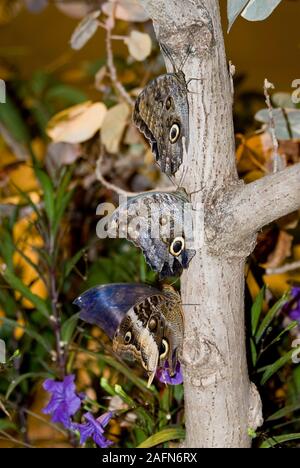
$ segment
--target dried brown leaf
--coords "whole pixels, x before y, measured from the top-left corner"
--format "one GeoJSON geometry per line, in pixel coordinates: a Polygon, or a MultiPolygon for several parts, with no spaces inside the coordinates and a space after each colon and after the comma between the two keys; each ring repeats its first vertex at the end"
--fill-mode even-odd
{"type": "Polygon", "coordinates": [[[148,34],[139,32],[140,31],[131,31],[130,36],[125,39],[125,43],[127,44],[129,52],[133,58],[139,61],[143,61],[150,55],[152,46],[151,38],[148,34]]]}
{"type": "Polygon", "coordinates": [[[101,138],[104,145],[107,151],[111,153],[116,154],[119,150],[120,143],[126,126],[128,122],[128,118],[130,114],[130,110],[129,106],[125,103],[121,103],[113,107],[108,110],[102,126],[101,133],[101,138]]]}
{"type": "Polygon", "coordinates": [[[73,33],[70,41],[71,47],[75,50],[80,50],[93,36],[96,32],[99,26],[98,18],[101,12],[100,10],[96,10],[85,17],[79,24],[76,28],[73,33]]]}
{"type": "Polygon", "coordinates": [[[115,7],[115,13],[114,11],[115,18],[131,22],[145,22],[150,18],[139,2],[139,0],[120,0],[122,1],[115,0],[111,0],[106,2],[102,5],[102,10],[106,15],[110,15],[115,7]]]}
{"type": "Polygon", "coordinates": [[[96,103],[88,102],[71,107],[57,114],[48,122],[47,133],[54,142],[79,143],[89,140],[101,127],[107,112],[106,106],[100,102],[96,103]]]}
{"type": "Polygon", "coordinates": [[[280,231],[277,243],[275,248],[273,252],[269,256],[267,262],[264,266],[267,269],[271,269],[279,267],[286,259],[291,256],[291,251],[293,239],[293,236],[289,235],[284,231],[280,231]]]}

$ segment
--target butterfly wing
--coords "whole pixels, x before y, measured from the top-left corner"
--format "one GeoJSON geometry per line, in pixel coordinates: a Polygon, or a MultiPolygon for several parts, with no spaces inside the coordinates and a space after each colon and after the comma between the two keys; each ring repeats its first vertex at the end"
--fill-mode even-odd
{"type": "Polygon", "coordinates": [[[150,142],[151,148],[155,156],[161,167],[162,171],[169,175],[176,173],[182,162],[183,158],[183,143],[182,138],[185,137],[186,150],[188,148],[189,128],[189,109],[187,95],[187,89],[183,72],[171,73],[160,76],[148,84],[139,96],[136,101],[133,118],[135,124],[150,142]]]}
{"type": "Polygon", "coordinates": [[[141,249],[147,261],[151,268],[159,273],[161,277],[180,275],[183,268],[187,268],[190,261],[195,254],[195,251],[188,247],[189,243],[193,238],[191,207],[187,199],[182,196],[179,192],[174,193],[152,192],[154,193],[144,194],[131,198],[127,203],[120,205],[118,209],[113,213],[108,224],[108,230],[114,229],[114,235],[125,237],[141,249]],[[175,242],[176,249],[173,248],[175,242]]]}
{"type": "Polygon", "coordinates": [[[78,297],[74,302],[80,309],[80,318],[88,323],[96,325],[100,328],[112,339],[121,322],[131,307],[145,298],[158,293],[159,291],[149,285],[137,284],[127,284],[113,284],[101,285],[90,289],[78,297]]]}
{"type": "Polygon", "coordinates": [[[95,287],[87,291],[77,298],[74,303],[80,307],[80,318],[85,321],[101,328],[113,341],[113,348],[120,356],[139,361],[149,375],[148,386],[152,383],[158,366],[164,366],[165,361],[168,361],[171,371],[176,368],[178,350],[182,348],[183,332],[183,319],[180,298],[171,286],[165,286],[162,292],[151,286],[140,284],[109,284],[95,287]]]}
{"type": "Polygon", "coordinates": [[[149,296],[140,302],[135,304],[128,312],[117,330],[113,342],[113,347],[114,351],[126,358],[130,358],[139,361],[147,372],[149,376],[149,386],[155,375],[158,366],[162,343],[163,338],[165,334],[165,318],[162,312],[162,307],[164,303],[164,297],[160,291],[157,295],[149,296]]]}
{"type": "MultiPolygon", "coordinates": [[[[170,285],[166,284],[163,285],[164,303],[162,308],[162,312],[166,321],[166,327],[169,346],[169,354],[163,359],[169,363],[170,375],[173,375],[177,366],[178,358],[178,354],[181,353],[183,347],[184,331],[184,318],[180,294],[170,285]]],[[[163,363],[160,364],[163,368],[163,363]]]]}

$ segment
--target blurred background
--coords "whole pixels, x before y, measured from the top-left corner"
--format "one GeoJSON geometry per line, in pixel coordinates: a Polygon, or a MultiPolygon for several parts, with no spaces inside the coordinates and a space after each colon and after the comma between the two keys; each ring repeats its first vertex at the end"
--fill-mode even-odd
{"type": "MultiPolygon", "coordinates": [[[[42,411],[49,398],[41,386],[46,377],[60,380],[66,375],[75,375],[77,392],[85,392],[86,398],[76,418],[80,423],[84,410],[96,415],[107,410],[114,410],[115,417],[108,426],[108,437],[118,447],[152,446],[176,446],[184,431],[184,397],[182,385],[166,386],[158,381],[148,390],[143,370],[135,364],[122,361],[113,352],[108,338],[98,328],[85,326],[74,314],[78,311],[72,304],[77,295],[95,285],[119,282],[141,282],[158,286],[158,278],[147,266],[140,251],[124,240],[99,240],[96,235],[96,208],[100,202],[117,202],[118,188],[134,192],[144,191],[164,183],[147,143],[131,122],[131,108],[135,98],[150,80],[165,70],[150,21],[135,0],[119,2],[117,8],[109,1],[0,0],[0,78],[6,82],[6,104],[0,104],[0,336],[6,343],[7,361],[0,365],[0,447],[30,446],[41,447],[77,447],[80,443],[78,437],[53,422],[42,411]],[[77,26],[89,13],[88,22],[77,26]],[[149,441],[151,434],[160,434],[156,439],[149,441]],[[57,317],[58,329],[53,323],[52,316],[57,317]]],[[[258,433],[251,432],[255,446],[298,446],[297,438],[288,435],[300,432],[300,368],[292,362],[292,344],[299,334],[300,314],[300,235],[298,211],[265,228],[259,235],[257,247],[249,259],[245,272],[247,333],[251,379],[256,382],[262,395],[266,422],[258,433]]],[[[275,164],[264,93],[264,79],[268,78],[275,86],[272,97],[280,155],[277,164],[282,168],[300,161],[299,105],[292,100],[292,82],[299,78],[299,23],[300,1],[284,0],[266,21],[251,23],[239,17],[227,35],[226,0],[220,0],[228,59],[236,66],[234,114],[239,175],[248,183],[272,172],[275,164]]]]}

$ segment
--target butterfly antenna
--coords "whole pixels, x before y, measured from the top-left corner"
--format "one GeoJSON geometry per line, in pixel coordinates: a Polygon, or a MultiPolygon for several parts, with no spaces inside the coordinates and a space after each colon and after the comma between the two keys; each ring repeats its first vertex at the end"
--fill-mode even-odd
{"type": "Polygon", "coordinates": [[[175,73],[177,69],[175,62],[171,54],[169,49],[168,48],[164,43],[160,43],[160,46],[163,53],[169,60],[171,63],[173,68],[173,72],[175,73]]]}
{"type": "Polygon", "coordinates": [[[177,283],[179,280],[179,278],[176,278],[171,284],[170,282],[170,286],[174,287],[172,286],[177,283]]]}
{"type": "Polygon", "coordinates": [[[193,48],[190,43],[189,45],[185,56],[186,57],[183,57],[182,61],[181,61],[179,70],[182,70],[184,67],[187,61],[193,50],[193,48]]]}

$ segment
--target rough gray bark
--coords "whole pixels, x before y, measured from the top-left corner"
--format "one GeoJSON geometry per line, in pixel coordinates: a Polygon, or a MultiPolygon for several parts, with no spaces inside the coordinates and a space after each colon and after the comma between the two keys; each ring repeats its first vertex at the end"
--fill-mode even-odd
{"type": "Polygon", "coordinates": [[[184,185],[188,193],[193,193],[192,200],[194,204],[202,203],[205,210],[204,230],[205,242],[182,277],[181,290],[185,313],[185,339],[183,355],[185,385],[186,447],[249,447],[251,442],[248,433],[248,428],[256,429],[262,422],[260,398],[254,385],[250,383],[247,369],[244,324],[244,272],[245,260],[255,245],[256,233],[263,225],[300,207],[300,165],[246,186],[238,179],[236,167],[232,115],[232,88],[225,54],[218,2],[214,0],[140,0],[152,19],[158,40],[165,43],[172,51],[176,63],[182,63],[188,46],[194,47],[183,68],[187,78],[198,78],[188,86],[194,92],[189,94],[190,116],[190,146],[184,161],[184,185]]]}

